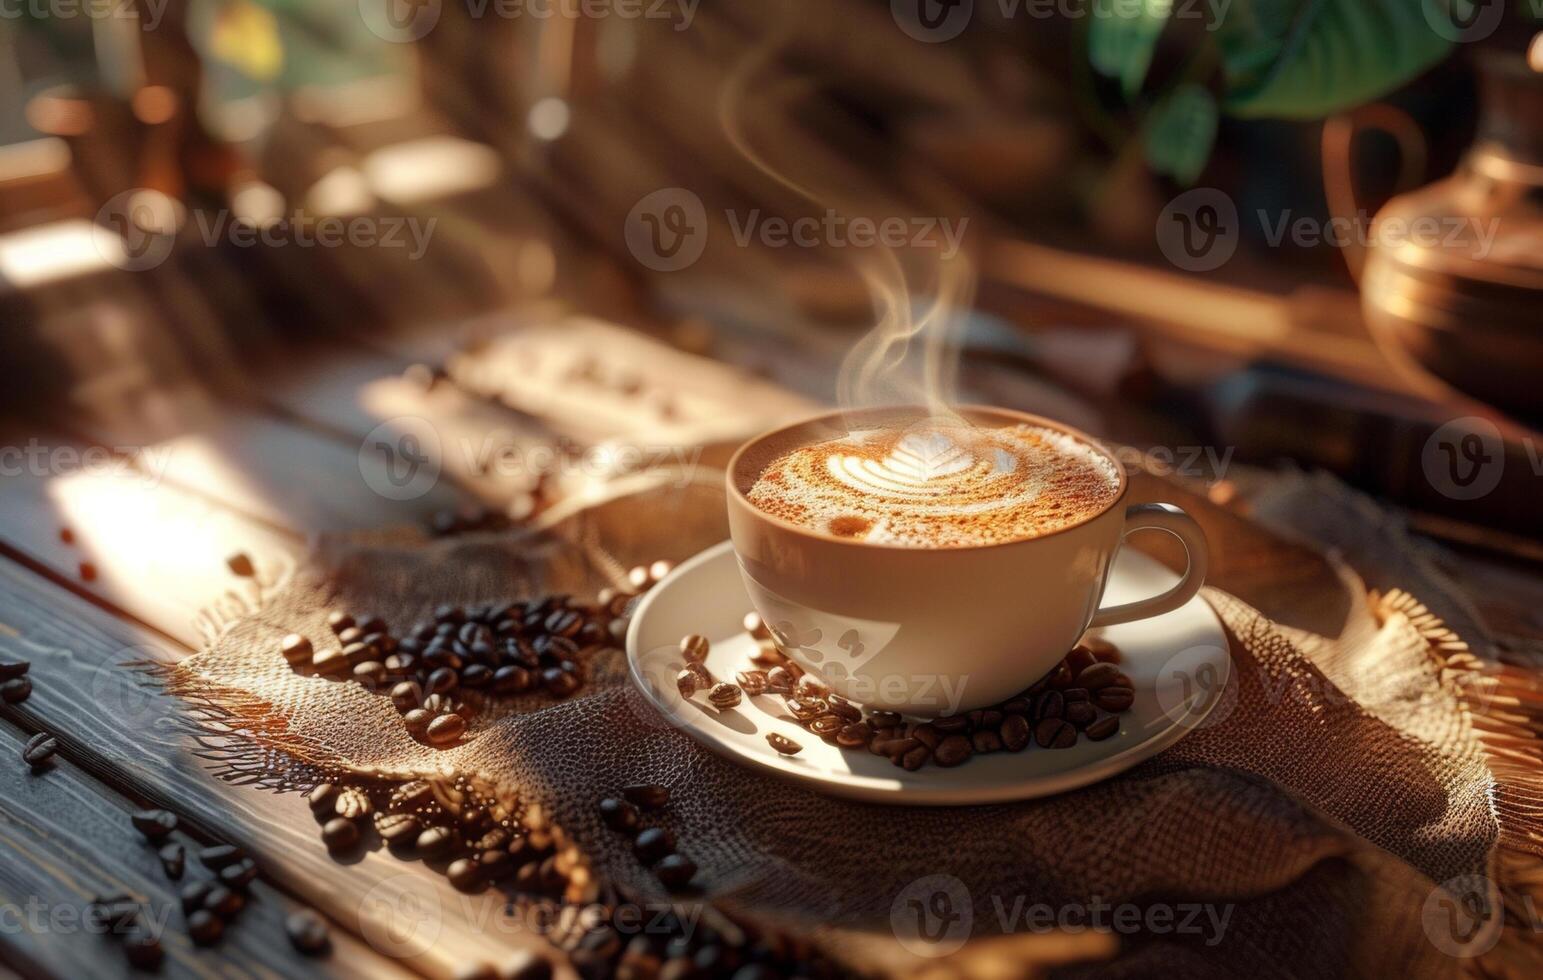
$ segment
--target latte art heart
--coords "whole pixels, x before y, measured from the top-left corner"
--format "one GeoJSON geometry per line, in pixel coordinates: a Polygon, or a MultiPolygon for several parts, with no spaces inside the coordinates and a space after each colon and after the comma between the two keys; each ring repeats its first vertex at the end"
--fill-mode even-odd
{"type": "Polygon", "coordinates": [[[1030,425],[994,428],[947,426],[853,433],[845,438],[795,449],[776,460],[759,476],[749,493],[750,502],[768,514],[840,537],[915,547],[961,547],[1034,537],[1084,520],[1104,510],[1118,493],[1119,477],[1112,462],[1091,446],[1056,430],[1030,425]]]}

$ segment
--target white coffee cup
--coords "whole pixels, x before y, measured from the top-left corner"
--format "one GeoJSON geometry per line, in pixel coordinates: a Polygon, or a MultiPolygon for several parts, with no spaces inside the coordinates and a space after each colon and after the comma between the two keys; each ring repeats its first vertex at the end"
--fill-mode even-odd
{"type": "Polygon", "coordinates": [[[973,424],[994,428],[1026,423],[1067,433],[1108,458],[1119,476],[1119,491],[1111,503],[1093,515],[1041,536],[981,546],[918,548],[840,538],[768,515],[751,504],[746,494],[768,463],[797,448],[838,438],[855,429],[901,428],[927,418],[922,408],[898,408],[829,413],[768,432],[744,444],[730,461],[727,476],[728,517],[733,545],[751,601],[786,654],[841,695],[860,704],[926,717],[992,705],[1018,694],[1053,668],[1088,629],[1143,619],[1171,611],[1188,602],[1203,585],[1207,566],[1206,539],[1200,526],[1178,506],[1160,503],[1125,504],[1129,486],[1123,467],[1088,436],[1044,418],[998,408],[966,407],[956,411],[973,424]],[[1189,564],[1178,585],[1161,594],[1108,608],[1100,605],[1114,558],[1127,535],[1143,529],[1167,531],[1184,543],[1189,564]]]}

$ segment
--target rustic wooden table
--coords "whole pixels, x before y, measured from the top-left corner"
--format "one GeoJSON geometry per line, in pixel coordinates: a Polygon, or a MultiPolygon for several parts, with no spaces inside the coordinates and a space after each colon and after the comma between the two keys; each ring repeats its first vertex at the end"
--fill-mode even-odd
{"type": "MultiPolygon", "coordinates": [[[[93,895],[128,892],[171,919],[162,973],[170,976],[449,975],[470,959],[498,962],[520,947],[545,948],[534,935],[485,928],[499,899],[463,897],[426,867],[374,851],[344,865],[329,859],[302,797],[211,777],[199,744],[178,723],[179,707],[128,664],[177,662],[231,619],[254,607],[301,555],[308,535],[325,530],[428,520],[437,511],[473,503],[499,507],[520,491],[449,446],[480,445],[490,432],[524,443],[567,439],[590,446],[608,437],[650,431],[663,444],[719,443],[811,403],[719,363],[681,353],[653,339],[593,321],[506,317],[489,322],[490,341],[469,352],[446,334],[333,341],[217,402],[200,386],[165,393],[137,412],[81,412],[12,426],[0,444],[35,452],[8,455],[0,499],[0,660],[29,659],[34,692],[28,701],[0,706],[0,968],[39,977],[113,976],[133,972],[113,940],[84,930],[80,916],[93,895]],[[183,817],[176,839],[192,847],[226,841],[248,850],[261,866],[251,906],[218,946],[194,949],[180,925],[176,890],[127,817],[147,805],[171,808],[183,817]],[[427,419],[446,441],[444,478],[419,498],[396,502],[373,490],[392,461],[373,451],[368,437],[383,418],[427,419]],[[439,938],[425,954],[398,958],[383,904],[402,894],[404,882],[440,900],[439,938]],[[303,959],[284,938],[284,915],[301,906],[320,910],[333,924],[334,950],[324,959],[303,959]],[[51,768],[31,773],[18,757],[24,740],[39,731],[56,733],[63,747],[51,768]],[[403,376],[404,367],[419,362],[445,367],[453,379],[428,387],[403,376]],[[608,380],[619,365],[669,382],[663,391],[634,393],[630,379],[608,380]],[[229,559],[248,558],[254,574],[238,575],[229,559]],[[86,454],[93,445],[115,449],[111,458],[86,454]]],[[[1531,570],[1490,557],[1456,555],[1474,599],[1513,647],[1530,654],[1543,636],[1531,570]]]]}

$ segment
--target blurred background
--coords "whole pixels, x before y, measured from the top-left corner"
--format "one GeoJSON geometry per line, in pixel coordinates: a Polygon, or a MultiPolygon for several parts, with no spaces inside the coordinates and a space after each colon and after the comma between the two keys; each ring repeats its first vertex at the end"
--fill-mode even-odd
{"type": "MultiPolygon", "coordinates": [[[[1138,450],[1226,501],[1232,464],[1325,470],[1407,510],[1425,533],[1536,561],[1543,387],[1543,53],[1539,0],[388,0],[0,0],[0,399],[11,431],[60,431],[110,446],[141,446],[203,434],[172,475],[193,487],[266,452],[245,474],[256,514],[303,487],[307,456],[262,442],[272,418],[350,445],[386,419],[428,416],[441,433],[501,430],[578,449],[646,431],[654,444],[727,445],[769,418],[837,398],[843,359],[880,325],[897,361],[933,333],[960,346],[958,397],[1051,414],[1138,450]]],[[[550,503],[533,477],[494,487],[485,458],[450,472],[461,490],[518,518],[550,503]]]]}

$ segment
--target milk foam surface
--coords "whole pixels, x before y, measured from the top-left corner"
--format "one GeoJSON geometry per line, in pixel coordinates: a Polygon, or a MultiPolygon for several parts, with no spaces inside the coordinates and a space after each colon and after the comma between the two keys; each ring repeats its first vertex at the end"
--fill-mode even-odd
{"type": "Polygon", "coordinates": [[[1106,456],[1077,438],[1052,429],[1025,424],[998,428],[930,426],[852,433],[844,438],[794,449],[767,466],[749,491],[748,500],[764,513],[835,536],[909,547],[967,547],[1036,537],[1082,521],[1108,508],[1118,493],[1120,479],[1115,466],[1106,456]]]}

